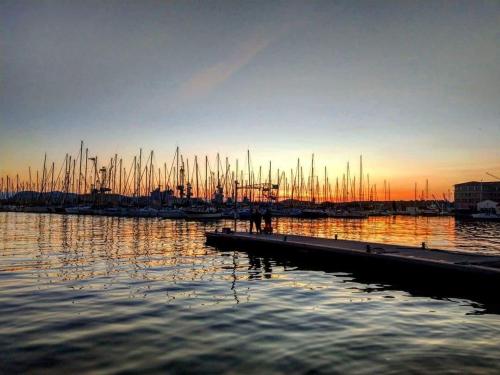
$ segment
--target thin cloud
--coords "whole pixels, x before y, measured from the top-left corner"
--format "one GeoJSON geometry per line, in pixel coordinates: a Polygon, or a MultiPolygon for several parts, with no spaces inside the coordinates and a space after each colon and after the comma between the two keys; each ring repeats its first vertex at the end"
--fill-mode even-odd
{"type": "Polygon", "coordinates": [[[194,74],[191,78],[182,84],[178,92],[179,101],[183,102],[193,100],[207,95],[223,83],[251,61],[258,53],[267,48],[274,38],[254,37],[246,42],[239,50],[224,60],[194,74]]]}

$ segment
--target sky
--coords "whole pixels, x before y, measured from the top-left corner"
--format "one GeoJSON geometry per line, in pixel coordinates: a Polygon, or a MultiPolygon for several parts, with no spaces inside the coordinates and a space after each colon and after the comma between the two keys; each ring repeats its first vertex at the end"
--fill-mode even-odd
{"type": "Polygon", "coordinates": [[[486,171],[500,176],[500,1],[180,1],[5,1],[0,2],[0,175],[27,172],[28,165],[40,169],[45,151],[49,160],[61,161],[67,152],[76,154],[82,139],[91,152],[105,159],[116,153],[131,158],[140,150],[155,150],[157,160],[170,161],[177,145],[185,155],[222,155],[243,160],[249,148],[254,166],[272,161],[275,166],[287,170],[294,167],[299,156],[306,165],[314,152],[318,169],[326,165],[332,176],[341,175],[348,160],[356,169],[360,154],[373,181],[390,180],[394,196],[413,198],[414,181],[422,185],[428,178],[431,189],[440,195],[457,183],[469,180],[491,180],[486,171]]]}

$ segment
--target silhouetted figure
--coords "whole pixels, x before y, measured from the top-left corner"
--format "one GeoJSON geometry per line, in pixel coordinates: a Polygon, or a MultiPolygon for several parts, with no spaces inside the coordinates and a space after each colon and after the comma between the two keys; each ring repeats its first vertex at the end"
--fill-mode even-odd
{"type": "Polygon", "coordinates": [[[261,233],[261,227],[262,215],[258,209],[256,209],[255,212],[255,221],[256,231],[257,233],[261,233]]]}
{"type": "MultiPolygon", "coordinates": [[[[255,209],[251,209],[250,216],[250,233],[253,233],[253,228],[254,224],[256,221],[256,211],[255,209]]],[[[257,232],[259,232],[259,230],[257,227],[257,232]]]]}
{"type": "Polygon", "coordinates": [[[271,213],[269,209],[267,209],[263,217],[265,225],[264,228],[264,232],[268,234],[271,234],[272,232],[271,218],[272,219],[271,213]]]}

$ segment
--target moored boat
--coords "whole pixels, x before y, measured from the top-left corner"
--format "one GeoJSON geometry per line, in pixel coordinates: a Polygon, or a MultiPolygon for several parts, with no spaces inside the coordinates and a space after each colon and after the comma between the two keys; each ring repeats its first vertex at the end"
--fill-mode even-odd
{"type": "Polygon", "coordinates": [[[158,216],[162,219],[181,219],[186,217],[186,215],[184,211],[179,209],[169,208],[164,208],[166,209],[162,209],[158,210],[158,216]]]}
{"type": "Polygon", "coordinates": [[[494,221],[500,221],[500,215],[495,213],[487,212],[479,212],[481,213],[476,213],[471,215],[473,219],[477,220],[494,221]]]}
{"type": "Polygon", "coordinates": [[[301,213],[300,217],[307,218],[324,218],[328,216],[327,214],[324,210],[318,209],[303,209],[301,212],[301,213]]]}
{"type": "Polygon", "coordinates": [[[158,210],[150,207],[145,207],[141,208],[134,208],[127,210],[125,216],[134,217],[145,217],[143,218],[152,217],[157,217],[158,215],[158,210]]]}
{"type": "Polygon", "coordinates": [[[272,216],[277,217],[299,217],[302,215],[302,211],[298,208],[283,208],[281,209],[271,209],[271,212],[272,216]]]}
{"type": "Polygon", "coordinates": [[[185,220],[215,220],[223,218],[223,212],[211,207],[207,208],[203,207],[199,208],[194,207],[190,208],[183,209],[185,216],[185,220]]]}
{"type": "Polygon", "coordinates": [[[327,210],[328,217],[339,218],[360,219],[364,219],[368,218],[368,214],[364,212],[360,211],[335,210],[327,210]]]}
{"type": "Polygon", "coordinates": [[[85,214],[92,214],[93,212],[92,207],[88,206],[76,206],[72,207],[66,207],[65,209],[65,213],[70,214],[76,214],[80,215],[85,214]]]}

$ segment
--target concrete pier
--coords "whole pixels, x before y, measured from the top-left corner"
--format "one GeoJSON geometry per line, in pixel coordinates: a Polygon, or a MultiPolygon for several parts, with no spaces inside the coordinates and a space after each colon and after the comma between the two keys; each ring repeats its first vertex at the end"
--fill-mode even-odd
{"type": "Polygon", "coordinates": [[[363,270],[368,271],[372,274],[384,275],[389,274],[402,278],[417,280],[422,283],[446,283],[453,286],[458,285],[484,290],[500,289],[500,256],[479,255],[454,251],[427,248],[424,244],[420,247],[336,239],[277,234],[253,234],[226,230],[222,232],[206,232],[207,244],[219,247],[229,247],[272,255],[278,255],[283,258],[298,256],[309,262],[313,261],[342,267],[346,265],[346,270],[363,270]]]}

